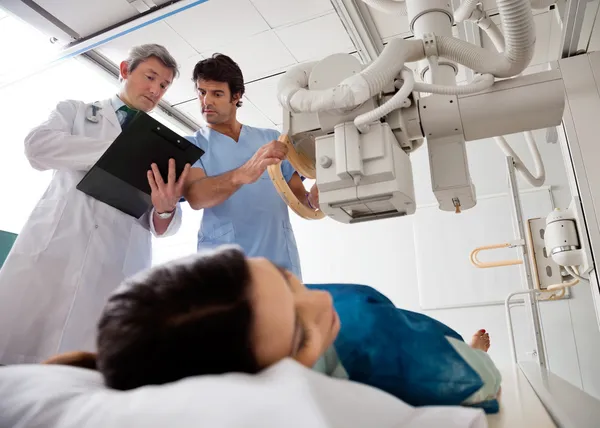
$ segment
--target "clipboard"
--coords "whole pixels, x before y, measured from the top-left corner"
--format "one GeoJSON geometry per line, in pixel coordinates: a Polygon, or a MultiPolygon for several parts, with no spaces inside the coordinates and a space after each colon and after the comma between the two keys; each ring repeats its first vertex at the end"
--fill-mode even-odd
{"type": "Polygon", "coordinates": [[[138,219],[151,208],[151,189],[146,175],[152,163],[156,163],[163,179],[167,180],[169,159],[174,158],[176,165],[176,176],[178,180],[187,162],[192,165],[200,159],[204,151],[144,112],[138,112],[126,128],[114,141],[78,184],[76,188],[90,196],[138,219]]]}

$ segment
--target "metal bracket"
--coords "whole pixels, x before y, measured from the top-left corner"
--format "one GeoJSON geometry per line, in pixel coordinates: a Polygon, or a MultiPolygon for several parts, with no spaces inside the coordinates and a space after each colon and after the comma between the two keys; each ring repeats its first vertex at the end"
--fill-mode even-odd
{"type": "Polygon", "coordinates": [[[508,242],[509,246],[509,248],[512,248],[521,247],[525,245],[525,241],[522,239],[518,239],[520,240],[516,240],[510,241],[508,242]]]}
{"type": "Polygon", "coordinates": [[[424,43],[424,49],[426,57],[430,57],[432,56],[439,57],[436,38],[434,33],[427,33],[425,34],[424,34],[422,39],[424,43]]]}
{"type": "MultiPolygon", "coordinates": [[[[509,294],[506,300],[507,316],[509,320],[509,302],[513,295],[525,294],[526,306],[532,322],[534,331],[535,348],[538,352],[537,361],[541,367],[547,368],[546,354],[544,346],[538,302],[535,296],[540,291],[534,288],[528,249],[525,245],[519,247],[520,256],[523,261],[521,272],[522,279],[526,286],[527,290],[509,294]]],[[[508,175],[508,181],[513,211],[513,227],[518,240],[525,240],[525,227],[523,219],[523,213],[519,191],[516,176],[516,171],[513,158],[507,155],[506,160],[508,175]]],[[[512,324],[509,327],[509,334],[512,335],[512,324]]],[[[513,341],[513,356],[516,358],[513,341]]]]}
{"type": "Polygon", "coordinates": [[[573,0],[566,0],[566,4],[562,7],[559,4],[559,15],[561,19],[562,29],[562,37],[560,49],[561,58],[570,57],[576,55],[583,25],[584,17],[588,3],[587,1],[573,0]]]}

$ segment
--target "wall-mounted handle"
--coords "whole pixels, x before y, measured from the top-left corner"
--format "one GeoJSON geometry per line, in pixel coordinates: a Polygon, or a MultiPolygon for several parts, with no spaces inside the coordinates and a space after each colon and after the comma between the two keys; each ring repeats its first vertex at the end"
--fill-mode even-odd
{"type": "Polygon", "coordinates": [[[477,257],[481,251],[485,251],[504,248],[509,248],[514,247],[518,245],[524,245],[520,242],[516,243],[509,243],[505,243],[492,245],[479,247],[472,251],[470,255],[470,260],[473,265],[478,268],[490,268],[523,264],[523,261],[519,259],[499,261],[489,262],[481,262],[477,257]]]}

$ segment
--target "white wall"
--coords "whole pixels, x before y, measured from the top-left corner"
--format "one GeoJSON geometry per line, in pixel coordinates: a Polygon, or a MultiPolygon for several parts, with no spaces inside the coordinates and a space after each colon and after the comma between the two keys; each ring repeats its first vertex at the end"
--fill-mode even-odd
{"type": "MultiPolygon", "coordinates": [[[[399,307],[422,312],[419,302],[419,286],[431,291],[438,287],[452,287],[462,279],[449,277],[443,284],[419,284],[416,265],[424,260],[417,260],[412,223],[421,215],[418,210],[414,216],[352,225],[345,225],[326,219],[319,221],[305,221],[293,215],[293,224],[300,251],[305,282],[353,282],[371,285],[386,295],[399,307]]],[[[579,387],[583,387],[582,378],[586,378],[586,389],[600,397],[600,373],[589,365],[581,368],[579,360],[582,354],[595,355],[600,351],[600,337],[589,297],[589,290],[582,286],[574,288],[572,299],[540,303],[550,369],[579,387]],[[573,328],[586,330],[577,340],[573,328]]],[[[479,328],[484,328],[491,334],[492,344],[489,352],[499,365],[510,365],[510,351],[504,309],[501,305],[436,310],[424,312],[455,329],[467,339],[479,328]]],[[[507,192],[507,180],[504,156],[492,140],[469,142],[467,148],[472,179],[476,186],[478,197],[507,192]]],[[[552,186],[556,206],[565,208],[569,204],[570,194],[559,144],[545,143],[545,131],[536,131],[535,135],[540,147],[547,174],[546,185],[552,186]]],[[[426,149],[422,148],[411,156],[414,171],[417,202],[420,206],[435,203],[435,198],[430,188],[429,168],[426,149]]],[[[513,311],[519,359],[529,359],[527,352],[534,350],[529,320],[523,307],[516,307],[513,311]]],[[[531,165],[531,159],[521,135],[512,135],[507,139],[526,164],[531,165]]],[[[428,261],[433,269],[449,269],[442,258],[428,261]]],[[[519,178],[520,189],[531,187],[519,178]]],[[[461,231],[466,237],[471,233],[468,227],[461,231]]]]}

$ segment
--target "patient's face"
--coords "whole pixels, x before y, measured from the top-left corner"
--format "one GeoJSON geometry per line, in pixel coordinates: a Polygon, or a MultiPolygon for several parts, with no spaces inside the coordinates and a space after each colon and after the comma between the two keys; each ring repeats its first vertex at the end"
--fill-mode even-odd
{"type": "Polygon", "coordinates": [[[329,293],[323,291],[309,290],[290,272],[277,268],[269,260],[256,258],[248,260],[252,277],[251,299],[254,312],[253,340],[255,354],[261,367],[267,367],[288,356],[295,359],[305,366],[312,367],[323,353],[332,345],[340,329],[340,322],[329,293]]]}

